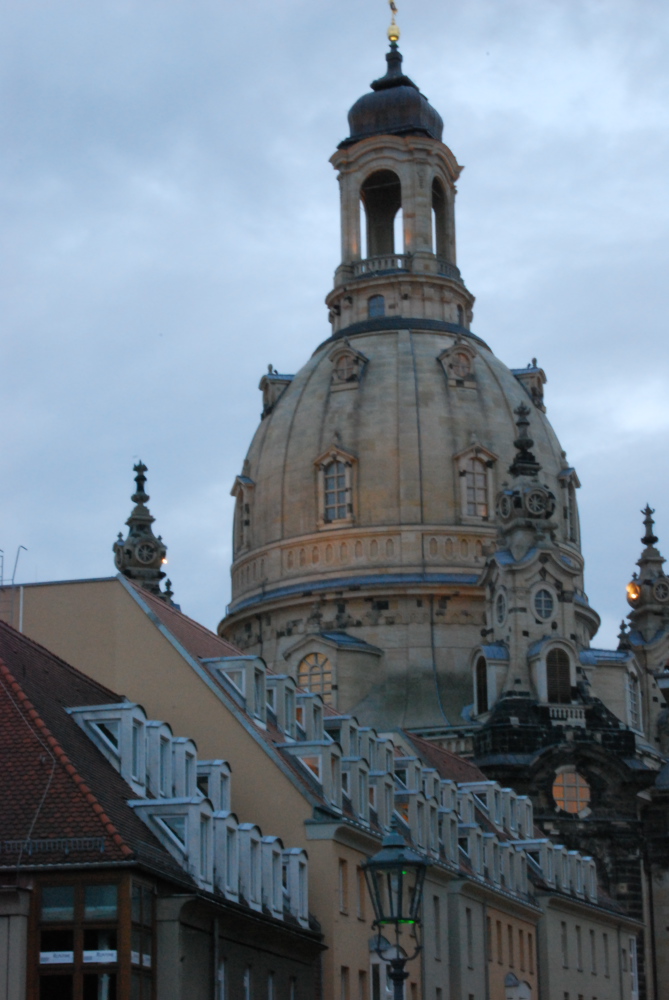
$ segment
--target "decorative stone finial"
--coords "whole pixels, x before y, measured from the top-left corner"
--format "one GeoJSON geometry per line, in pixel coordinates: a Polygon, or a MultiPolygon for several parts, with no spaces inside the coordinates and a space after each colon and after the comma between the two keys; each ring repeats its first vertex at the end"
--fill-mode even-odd
{"type": "Polygon", "coordinates": [[[628,635],[628,627],[626,622],[623,618],[620,625],[620,630],[618,636],[618,650],[623,650],[630,649],[631,646],[628,635]]]}
{"type": "Polygon", "coordinates": [[[126,523],[129,529],[125,541],[120,531],[113,547],[116,567],[127,578],[137,582],[146,590],[167,601],[171,601],[172,593],[170,588],[166,594],[160,590],[160,581],[166,576],[161,567],[167,562],[166,555],[167,549],[160,536],[156,537],[153,532],[152,525],[154,519],[145,504],[150,498],[145,489],[147,467],[141,460],[134,466],[136,489],[131,498],[135,505],[126,523]]]}
{"type": "Polygon", "coordinates": [[[656,510],[650,508],[649,504],[647,504],[645,509],[640,512],[644,515],[645,534],[641,540],[644,545],[649,546],[653,546],[658,542],[658,537],[654,535],[653,531],[654,521],[652,517],[656,510]]]}
{"type": "Polygon", "coordinates": [[[518,418],[516,422],[518,429],[518,436],[513,443],[518,452],[508,471],[515,477],[522,476],[536,476],[542,468],[531,451],[534,441],[528,435],[529,422],[528,416],[531,410],[522,403],[514,411],[518,418]]]}

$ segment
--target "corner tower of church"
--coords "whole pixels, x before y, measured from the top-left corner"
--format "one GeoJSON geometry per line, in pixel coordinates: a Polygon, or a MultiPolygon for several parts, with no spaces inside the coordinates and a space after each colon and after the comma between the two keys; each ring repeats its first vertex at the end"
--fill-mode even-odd
{"type": "MultiPolygon", "coordinates": [[[[504,524],[504,501],[517,457],[517,414],[522,406],[541,476],[539,490],[552,498],[549,539],[555,565],[569,566],[569,587],[552,579],[527,582],[531,601],[544,589],[553,597],[533,618],[550,633],[559,627],[566,592],[572,602],[568,642],[586,648],[599,623],[585,596],[575,491],[579,483],[546,417],[543,393],[546,376],[535,360],[522,369],[508,369],[471,328],[473,300],[455,261],[455,184],[462,168],[442,140],[443,120],[404,71],[395,34],[386,57],[387,70],[349,110],[349,132],[330,161],[338,172],[341,204],[341,259],[327,300],[331,333],[296,375],[270,371],[261,378],[262,418],[232,492],[236,499],[231,603],[218,631],[250,653],[260,655],[338,708],[378,727],[400,725],[423,728],[465,725],[489,710],[474,690],[478,650],[492,629],[489,607],[495,581],[485,572],[504,524]]],[[[516,608],[509,607],[499,641],[507,641],[516,608]]]]}

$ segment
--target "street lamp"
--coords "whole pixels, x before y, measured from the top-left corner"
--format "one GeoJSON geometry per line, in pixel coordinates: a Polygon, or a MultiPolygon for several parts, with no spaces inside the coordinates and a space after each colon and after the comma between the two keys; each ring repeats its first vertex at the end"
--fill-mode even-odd
{"type": "Polygon", "coordinates": [[[422,948],[417,938],[421,922],[419,917],[426,871],[431,862],[408,846],[397,828],[396,820],[393,816],[390,833],[383,840],[381,850],[362,865],[375,914],[374,927],[378,929],[376,952],[389,965],[389,975],[394,987],[394,1000],[403,1000],[403,982],[409,977],[404,965],[415,958],[422,948]],[[382,933],[387,929],[395,930],[394,954],[389,958],[382,948],[382,933]],[[403,929],[408,930],[415,943],[415,947],[412,955],[405,954],[400,942],[403,929]]]}

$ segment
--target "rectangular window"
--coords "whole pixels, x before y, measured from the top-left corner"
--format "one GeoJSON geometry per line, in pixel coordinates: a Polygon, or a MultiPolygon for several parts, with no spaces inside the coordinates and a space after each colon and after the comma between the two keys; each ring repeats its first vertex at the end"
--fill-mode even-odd
{"type": "Polygon", "coordinates": [[[243,1000],[252,1000],[252,994],[251,967],[247,966],[244,972],[243,979],[243,1000]]]}
{"type": "Polygon", "coordinates": [[[435,960],[441,960],[441,925],[440,904],[440,900],[438,896],[433,896],[433,923],[435,947],[435,960]]]}
{"type": "Polygon", "coordinates": [[[338,868],[338,879],[339,909],[342,914],[348,914],[348,865],[347,861],[343,859],[339,859],[338,868]]]}
{"type": "Polygon", "coordinates": [[[609,941],[608,933],[603,933],[603,953],[604,973],[605,977],[609,977],[610,975],[609,941]]]}
{"type": "Polygon", "coordinates": [[[200,825],[200,873],[201,877],[206,878],[208,873],[209,853],[209,819],[201,816],[200,825]]]}
{"type": "Polygon", "coordinates": [[[568,945],[567,924],[563,920],[561,923],[561,942],[562,964],[563,968],[569,968],[568,955],[568,945]]]}
{"type": "Polygon", "coordinates": [[[357,918],[363,920],[366,918],[366,885],[364,873],[362,867],[357,867],[356,872],[357,904],[357,918]]]}
{"type": "Polygon", "coordinates": [[[473,929],[472,912],[470,908],[466,908],[466,932],[467,954],[468,968],[473,969],[474,967],[474,956],[473,933],[473,929]]]}
{"type": "Polygon", "coordinates": [[[592,928],[589,932],[590,943],[591,974],[597,975],[596,941],[595,931],[592,928]]]}
{"type": "Polygon", "coordinates": [[[226,960],[222,960],[219,962],[218,973],[218,991],[216,1000],[228,1000],[226,972],[226,960]]]}
{"type": "Polygon", "coordinates": [[[367,973],[361,970],[358,974],[358,1000],[368,1000],[367,987],[367,973]]]}
{"type": "Polygon", "coordinates": [[[507,925],[508,954],[508,961],[509,967],[514,968],[514,944],[513,925],[507,925]]]}
{"type": "Polygon", "coordinates": [[[185,795],[189,796],[193,795],[195,788],[195,757],[191,754],[185,754],[185,795]]]}
{"type": "Polygon", "coordinates": [[[519,951],[519,960],[520,970],[525,972],[525,948],[524,933],[522,929],[519,929],[518,933],[519,951]]]}
{"type": "Polygon", "coordinates": [[[228,828],[226,831],[226,855],[225,859],[226,879],[226,887],[230,890],[236,890],[236,870],[235,859],[236,837],[236,830],[228,828]]]}
{"type": "Polygon", "coordinates": [[[497,961],[499,964],[503,964],[503,946],[502,929],[502,925],[501,921],[496,921],[496,932],[497,954],[497,961]]]}
{"type": "Polygon", "coordinates": [[[273,971],[268,973],[267,990],[267,1000],[276,1000],[275,988],[274,981],[274,975],[273,971]]]}
{"type": "Polygon", "coordinates": [[[577,969],[582,972],[583,968],[582,934],[581,927],[577,924],[575,928],[576,942],[576,949],[577,969]]]}
{"type": "Polygon", "coordinates": [[[372,977],[372,1000],[382,1000],[381,995],[381,968],[378,964],[374,964],[371,969],[372,977]]]}
{"type": "Polygon", "coordinates": [[[527,936],[528,956],[528,970],[530,974],[534,974],[534,950],[533,935],[529,931],[527,936]]]}
{"type": "Polygon", "coordinates": [[[488,961],[493,961],[492,930],[492,922],[489,916],[486,919],[486,926],[487,948],[487,955],[488,961]]]}
{"type": "Polygon", "coordinates": [[[443,992],[441,987],[436,987],[435,998],[435,1000],[442,1000],[443,996],[443,992]]]}
{"type": "Polygon", "coordinates": [[[254,902],[260,901],[261,889],[260,891],[261,875],[261,868],[260,845],[257,841],[251,841],[251,855],[250,859],[251,869],[251,897],[254,902]]]}
{"type": "Polygon", "coordinates": [[[350,1000],[350,985],[349,968],[342,965],[340,972],[340,1000],[350,1000]]]}

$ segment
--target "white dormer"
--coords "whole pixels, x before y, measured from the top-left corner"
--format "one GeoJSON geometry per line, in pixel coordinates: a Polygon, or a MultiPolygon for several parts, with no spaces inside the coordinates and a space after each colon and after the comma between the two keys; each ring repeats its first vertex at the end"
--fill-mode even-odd
{"type": "Polygon", "coordinates": [[[275,836],[264,836],[261,845],[262,867],[262,903],[276,919],[283,919],[283,890],[282,881],[283,845],[281,839],[275,836]]]}
{"type": "Polygon", "coordinates": [[[239,848],[239,883],[240,893],[251,909],[262,911],[262,835],[259,827],[251,823],[241,823],[238,828],[239,848]]]}
{"type": "Polygon", "coordinates": [[[342,782],[345,778],[346,791],[351,802],[351,806],[357,820],[365,825],[369,824],[369,768],[366,760],[360,757],[344,757],[341,762],[342,770],[342,782]]]}
{"type": "Polygon", "coordinates": [[[258,725],[265,726],[267,705],[266,692],[266,664],[260,656],[237,656],[235,657],[207,658],[202,661],[220,678],[231,693],[258,725]]]}
{"type": "Polygon", "coordinates": [[[302,927],[308,928],[309,924],[308,903],[308,872],[306,851],[298,848],[283,850],[283,879],[286,907],[302,927]]]}
{"type": "Polygon", "coordinates": [[[383,770],[369,772],[370,790],[370,800],[376,812],[379,825],[383,830],[389,829],[395,806],[394,798],[395,792],[395,784],[392,775],[383,770]]]}
{"type": "Polygon", "coordinates": [[[441,792],[440,796],[442,809],[449,811],[456,811],[457,807],[457,785],[452,780],[441,780],[440,787],[441,792]]]}
{"type": "Polygon", "coordinates": [[[185,868],[201,888],[212,891],[214,866],[213,812],[211,805],[207,799],[197,796],[179,798],[130,800],[129,804],[181,866],[185,868]]]}
{"type": "Polygon", "coordinates": [[[218,811],[213,814],[214,843],[215,859],[215,876],[216,886],[224,895],[228,899],[234,902],[239,902],[239,872],[240,868],[238,822],[236,815],[228,811],[218,811]]]}
{"type": "Polygon", "coordinates": [[[227,761],[221,760],[213,760],[209,761],[197,761],[197,787],[201,794],[210,800],[215,811],[229,811],[231,806],[231,768],[227,761]]]}
{"type": "Polygon", "coordinates": [[[171,797],[173,780],[172,773],[172,744],[173,734],[171,728],[167,723],[151,720],[146,723],[146,749],[147,757],[146,780],[146,793],[156,797],[171,797]]]}
{"type": "Polygon", "coordinates": [[[307,741],[324,740],[324,704],[320,695],[308,692],[299,692],[296,697],[296,714],[298,722],[305,734],[307,741]]]}
{"type": "Polygon", "coordinates": [[[274,714],[278,728],[289,738],[294,739],[296,735],[296,720],[295,716],[296,698],[296,684],[293,678],[285,674],[278,675],[266,674],[266,701],[274,714]]]}
{"type": "Polygon", "coordinates": [[[193,740],[183,737],[179,737],[172,740],[172,796],[177,798],[197,796],[197,747],[193,740]]]}
{"type": "Polygon", "coordinates": [[[129,785],[135,793],[142,796],[146,795],[146,774],[147,770],[146,751],[146,715],[141,706],[128,702],[120,702],[115,704],[67,709],[70,714],[129,785]]]}

